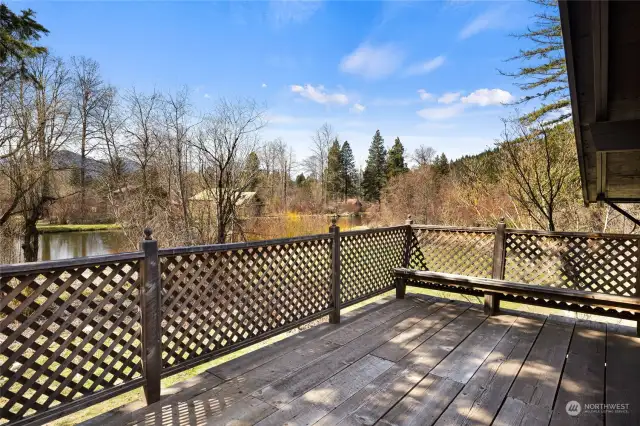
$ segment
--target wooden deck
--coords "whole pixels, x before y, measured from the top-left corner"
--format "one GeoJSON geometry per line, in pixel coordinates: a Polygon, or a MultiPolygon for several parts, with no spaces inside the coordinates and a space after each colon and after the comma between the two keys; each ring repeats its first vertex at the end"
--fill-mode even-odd
{"type": "Polygon", "coordinates": [[[509,312],[490,317],[484,315],[479,306],[442,299],[408,295],[405,300],[385,299],[344,315],[340,325],[323,324],[214,368],[183,385],[180,392],[165,397],[158,403],[130,412],[125,410],[94,420],[94,424],[189,425],[444,425],[605,425],[640,425],[640,339],[623,333],[634,333],[634,329],[560,317],[509,312]],[[589,414],[586,404],[629,404],[627,413],[589,414]],[[577,416],[569,416],[565,408],[570,400],[580,402],[583,411],[577,416]]]}

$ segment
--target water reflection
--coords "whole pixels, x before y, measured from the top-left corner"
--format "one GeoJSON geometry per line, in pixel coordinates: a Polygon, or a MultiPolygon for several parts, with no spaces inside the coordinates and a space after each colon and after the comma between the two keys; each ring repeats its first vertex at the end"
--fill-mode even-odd
{"type": "Polygon", "coordinates": [[[53,260],[116,253],[127,249],[124,235],[118,231],[91,231],[89,232],[78,232],[48,233],[40,235],[39,260],[53,260]]]}

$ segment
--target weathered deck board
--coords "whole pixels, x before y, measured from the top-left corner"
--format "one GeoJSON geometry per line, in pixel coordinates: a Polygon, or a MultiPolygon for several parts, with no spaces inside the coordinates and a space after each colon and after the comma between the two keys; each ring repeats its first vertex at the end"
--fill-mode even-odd
{"type": "Polygon", "coordinates": [[[585,404],[600,404],[604,403],[606,333],[606,325],[602,323],[594,323],[586,324],[579,321],[576,324],[559,388],[550,425],[555,426],[573,425],[592,426],[599,426],[604,424],[604,413],[593,413],[584,409],[585,404]],[[569,415],[566,410],[567,404],[572,401],[578,401],[583,406],[583,412],[576,416],[569,415]]]}
{"type": "Polygon", "coordinates": [[[531,425],[543,424],[547,425],[551,416],[556,391],[562,372],[573,329],[572,322],[563,320],[555,321],[550,318],[543,327],[531,351],[510,390],[507,398],[499,411],[494,424],[499,425],[531,425]]]}
{"type": "MultiPolygon", "coordinates": [[[[417,306],[416,302],[407,298],[398,302],[390,304],[370,314],[336,330],[324,336],[323,339],[337,344],[344,345],[355,339],[404,312],[417,306]]],[[[431,303],[427,301],[422,303],[431,303]]]]}
{"type": "Polygon", "coordinates": [[[490,317],[479,327],[463,342],[432,370],[431,374],[450,379],[466,384],[480,366],[507,332],[512,325],[517,320],[517,316],[505,315],[490,317]]]}
{"type": "Polygon", "coordinates": [[[207,389],[196,396],[184,399],[168,398],[150,406],[132,413],[134,422],[153,421],[164,418],[169,411],[178,415],[183,412],[195,412],[196,405],[204,401],[206,406],[212,410],[211,415],[217,415],[252,392],[282,377],[304,367],[308,364],[336,350],[340,346],[329,342],[319,339],[306,344],[287,354],[287,358],[281,357],[276,359],[233,379],[226,381],[211,389],[207,389]]]}
{"type": "Polygon", "coordinates": [[[279,426],[284,424],[311,425],[317,421],[391,367],[393,363],[371,355],[367,355],[332,377],[307,392],[302,396],[258,423],[257,426],[279,426]]]}
{"type": "Polygon", "coordinates": [[[432,425],[450,403],[458,394],[464,385],[457,381],[432,374],[429,374],[423,379],[382,418],[379,423],[392,426],[425,426],[432,425]]]}
{"type": "Polygon", "coordinates": [[[433,313],[412,327],[378,348],[371,354],[392,361],[397,361],[401,359],[422,343],[460,315],[471,306],[467,303],[451,303],[437,302],[426,308],[433,313]]]}
{"type": "Polygon", "coordinates": [[[377,391],[371,394],[355,394],[354,399],[365,397],[358,405],[354,400],[344,402],[349,406],[358,406],[356,410],[349,413],[337,424],[344,425],[373,425],[390,409],[399,401],[462,341],[487,318],[483,313],[475,309],[469,309],[417,348],[397,364],[397,368],[389,370],[388,374],[383,375],[384,381],[379,382],[377,391]]]}
{"type": "MultiPolygon", "coordinates": [[[[221,412],[213,415],[206,416],[206,424],[212,426],[251,426],[278,410],[277,408],[258,399],[249,396],[244,398],[221,412]]],[[[204,424],[201,420],[194,424],[204,424]]]]}
{"type": "Polygon", "coordinates": [[[497,413],[511,385],[515,379],[537,336],[544,323],[544,318],[536,319],[519,317],[482,365],[435,424],[439,426],[470,425],[489,425],[497,413]]]}
{"type": "Polygon", "coordinates": [[[608,327],[607,336],[606,396],[606,404],[629,404],[627,412],[610,412],[606,414],[606,426],[623,426],[640,424],[640,338],[621,334],[615,334],[615,327],[608,327]]]}
{"type": "Polygon", "coordinates": [[[423,319],[426,314],[422,308],[415,307],[398,315],[387,322],[353,340],[338,349],[328,356],[321,359],[304,369],[275,382],[253,393],[254,396],[274,405],[286,404],[340,371],[408,328],[423,319]]]}
{"type": "Polygon", "coordinates": [[[297,348],[306,343],[320,338],[335,330],[349,325],[357,320],[364,320],[375,311],[389,305],[392,300],[391,297],[386,297],[377,301],[342,314],[341,319],[341,324],[337,325],[326,323],[318,325],[287,338],[274,344],[266,346],[234,359],[230,361],[211,368],[207,371],[225,380],[233,378],[245,373],[285,354],[297,348]]]}

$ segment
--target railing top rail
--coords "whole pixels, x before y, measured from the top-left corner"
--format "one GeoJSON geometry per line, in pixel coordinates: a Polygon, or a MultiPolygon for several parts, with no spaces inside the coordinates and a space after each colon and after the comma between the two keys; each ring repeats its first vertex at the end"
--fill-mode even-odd
{"type": "Polygon", "coordinates": [[[305,236],[257,241],[204,245],[179,247],[173,248],[165,248],[158,250],[159,256],[166,256],[197,253],[226,251],[243,249],[256,248],[275,245],[285,245],[309,241],[313,241],[329,239],[333,238],[331,234],[317,234],[305,236]]]}
{"type": "Polygon", "coordinates": [[[460,227],[450,226],[432,225],[428,225],[412,224],[411,227],[415,229],[421,229],[439,231],[462,232],[488,233],[495,233],[497,228],[481,227],[460,227]]]}
{"type": "Polygon", "coordinates": [[[0,265],[0,276],[9,275],[35,273],[68,268],[76,268],[86,266],[94,266],[134,260],[139,260],[144,258],[144,252],[127,252],[109,255],[103,255],[75,258],[47,261],[31,262],[25,263],[0,265]]]}
{"type": "Polygon", "coordinates": [[[350,236],[364,234],[370,234],[391,231],[401,229],[406,229],[406,225],[397,225],[395,226],[381,227],[362,229],[357,230],[341,231],[340,234],[342,236],[350,236]]]}
{"type": "Polygon", "coordinates": [[[609,238],[640,239],[640,234],[629,234],[607,233],[585,232],[559,231],[522,230],[523,229],[507,228],[505,232],[513,234],[534,235],[564,237],[576,237],[599,238],[609,238]]]}

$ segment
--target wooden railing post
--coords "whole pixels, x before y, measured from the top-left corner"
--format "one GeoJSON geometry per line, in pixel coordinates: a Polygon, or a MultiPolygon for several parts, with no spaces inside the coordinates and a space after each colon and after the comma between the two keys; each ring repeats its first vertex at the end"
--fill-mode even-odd
{"type": "MultiPolygon", "coordinates": [[[[494,245],[492,271],[492,278],[497,279],[504,279],[506,259],[506,226],[504,222],[504,218],[501,217],[496,229],[494,245]]],[[[484,310],[487,315],[494,315],[499,313],[499,309],[500,299],[499,294],[491,293],[485,293],[484,298],[484,310]]]]}
{"type": "MultiPolygon", "coordinates": [[[[404,251],[403,263],[402,267],[407,268],[410,266],[411,254],[411,246],[412,242],[413,232],[411,225],[413,224],[412,216],[409,214],[405,223],[406,227],[406,235],[404,251]]],[[[404,299],[406,292],[406,278],[396,278],[396,299],[404,299]]]]}
{"type": "Polygon", "coordinates": [[[340,263],[340,229],[337,223],[337,215],[332,218],[329,231],[332,235],[332,269],[331,273],[332,281],[332,290],[333,306],[334,308],[330,315],[330,324],[340,324],[341,292],[340,263]]]}
{"type": "Polygon", "coordinates": [[[140,266],[141,283],[142,333],[142,345],[143,351],[142,358],[145,380],[144,391],[147,404],[151,404],[160,400],[161,386],[162,353],[161,340],[161,284],[158,255],[158,246],[157,241],[152,239],[152,231],[149,227],[144,229],[145,239],[140,242],[140,250],[145,254],[140,266]]]}

